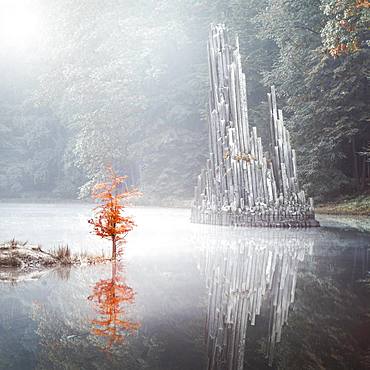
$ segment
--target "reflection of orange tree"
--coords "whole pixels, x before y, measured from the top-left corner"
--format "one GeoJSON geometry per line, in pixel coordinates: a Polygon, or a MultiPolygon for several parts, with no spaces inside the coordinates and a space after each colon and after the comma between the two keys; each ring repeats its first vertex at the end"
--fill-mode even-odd
{"type": "Polygon", "coordinates": [[[110,279],[101,280],[95,284],[92,295],[87,298],[96,304],[96,309],[100,317],[92,321],[93,327],[91,332],[96,335],[107,338],[107,348],[111,347],[113,343],[122,343],[127,333],[133,332],[139,328],[139,324],[124,319],[125,314],[125,310],[122,305],[125,303],[129,304],[133,303],[135,294],[132,288],[128,287],[124,282],[123,278],[118,274],[116,262],[112,261],[112,278],[110,279]]]}

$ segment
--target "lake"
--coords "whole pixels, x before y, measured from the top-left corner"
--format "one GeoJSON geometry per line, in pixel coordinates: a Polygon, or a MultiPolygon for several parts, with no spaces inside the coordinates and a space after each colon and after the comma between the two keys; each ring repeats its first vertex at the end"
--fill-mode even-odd
{"type": "MultiPolygon", "coordinates": [[[[308,230],[235,228],[190,224],[190,210],[181,209],[137,207],[129,210],[138,225],[128,237],[123,256],[117,263],[54,269],[36,279],[14,283],[0,282],[0,369],[148,369],[152,370],[295,369],[370,369],[370,287],[369,264],[370,234],[362,227],[368,220],[319,216],[322,227],[308,230]]],[[[92,234],[87,221],[92,215],[92,204],[41,204],[1,203],[0,241],[14,238],[41,246],[45,250],[68,244],[73,252],[110,253],[110,244],[92,234]]]]}

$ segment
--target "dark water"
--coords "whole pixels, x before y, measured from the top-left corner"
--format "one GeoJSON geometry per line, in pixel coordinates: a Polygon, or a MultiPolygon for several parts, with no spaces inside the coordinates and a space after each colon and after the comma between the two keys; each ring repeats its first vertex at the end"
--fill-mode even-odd
{"type": "MultiPolygon", "coordinates": [[[[131,210],[139,226],[129,237],[123,258],[115,264],[84,266],[53,270],[36,280],[13,283],[0,283],[0,369],[184,369],[370,369],[370,298],[369,261],[370,235],[350,228],[341,223],[323,218],[321,229],[303,230],[235,229],[189,224],[187,210],[154,208],[139,208],[131,210]]],[[[74,251],[87,250],[100,254],[102,248],[109,252],[109,244],[90,235],[86,220],[91,214],[91,205],[69,204],[46,205],[36,204],[1,204],[0,240],[15,238],[41,244],[46,248],[68,243],[74,251]]]]}

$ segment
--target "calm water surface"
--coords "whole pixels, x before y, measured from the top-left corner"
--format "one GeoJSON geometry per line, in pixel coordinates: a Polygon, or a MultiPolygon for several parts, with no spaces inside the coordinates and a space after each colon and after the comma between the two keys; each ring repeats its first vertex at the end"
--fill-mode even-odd
{"type": "MultiPolygon", "coordinates": [[[[0,284],[0,369],[119,369],[182,370],[210,369],[370,369],[370,297],[369,262],[370,234],[349,227],[349,223],[322,217],[322,228],[309,230],[238,229],[189,224],[189,210],[157,208],[135,208],[130,210],[139,225],[128,238],[123,258],[115,264],[55,269],[35,280],[0,284]]],[[[98,254],[103,250],[109,253],[109,244],[90,234],[87,220],[91,215],[91,204],[6,204],[1,204],[0,240],[17,239],[43,245],[43,249],[52,249],[61,244],[68,244],[74,252],[87,251],[98,254]]]]}

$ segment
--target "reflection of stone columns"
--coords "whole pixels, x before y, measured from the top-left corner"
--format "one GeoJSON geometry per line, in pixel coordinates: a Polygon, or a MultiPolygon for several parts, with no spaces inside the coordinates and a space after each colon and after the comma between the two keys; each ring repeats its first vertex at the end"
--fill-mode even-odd
{"type": "Polygon", "coordinates": [[[254,325],[263,305],[268,304],[270,308],[269,336],[267,354],[271,363],[276,342],[280,341],[282,328],[288,318],[289,306],[293,303],[299,262],[303,260],[305,255],[312,247],[312,241],[307,240],[307,236],[293,231],[281,231],[277,233],[271,232],[266,236],[260,233],[229,234],[222,236],[216,234],[213,240],[208,239],[203,270],[206,276],[209,295],[206,329],[208,356],[208,370],[230,370],[243,369],[245,346],[248,324],[254,325]]]}

